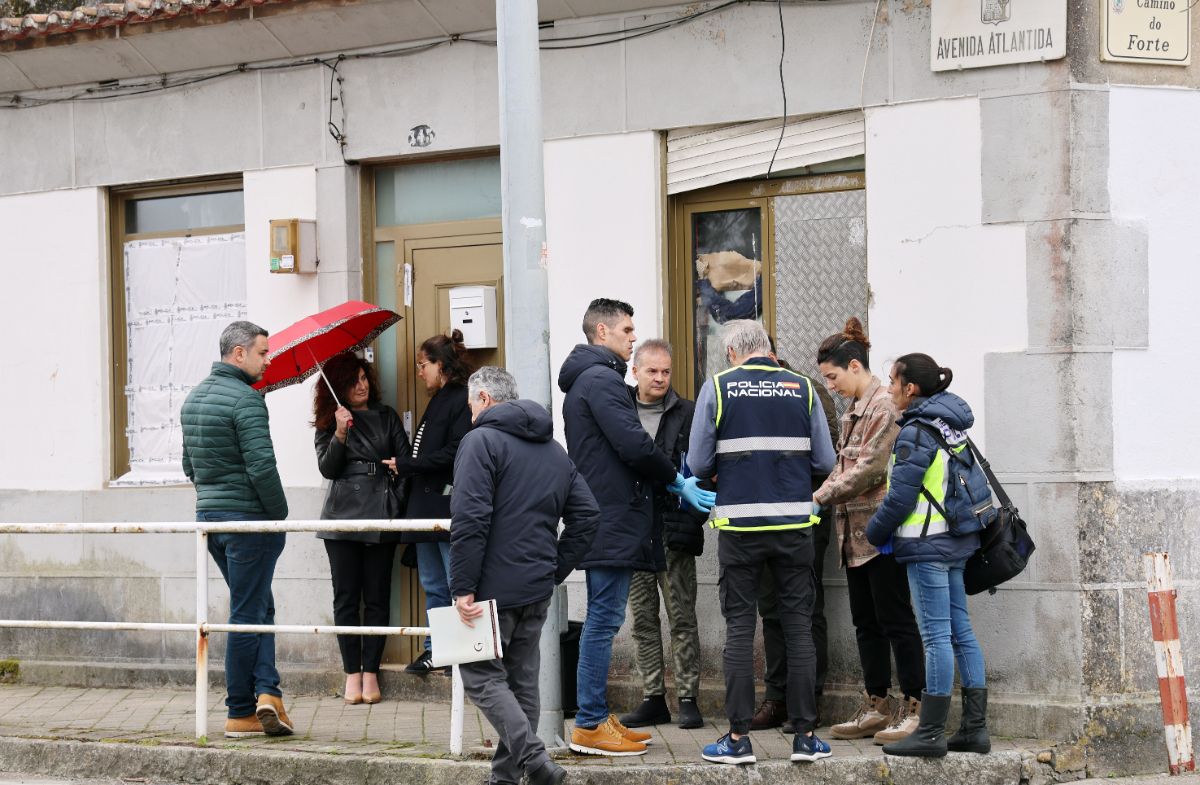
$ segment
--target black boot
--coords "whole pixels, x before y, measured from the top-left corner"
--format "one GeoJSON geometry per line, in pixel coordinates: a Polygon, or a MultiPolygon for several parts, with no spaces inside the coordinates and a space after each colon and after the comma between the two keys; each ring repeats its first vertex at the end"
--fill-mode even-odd
{"type": "Polygon", "coordinates": [[[986,754],[990,752],[991,746],[986,724],[987,688],[962,688],[963,713],[959,730],[947,741],[947,747],[950,751],[986,754]]]}
{"type": "Polygon", "coordinates": [[[645,697],[641,705],[632,712],[620,717],[620,723],[629,728],[635,728],[671,723],[671,716],[663,695],[651,695],[645,697]]]}
{"type": "Polygon", "coordinates": [[[561,767],[551,761],[546,761],[543,765],[528,774],[527,779],[529,785],[561,785],[566,778],[566,771],[561,767]]]}
{"type": "Polygon", "coordinates": [[[921,757],[944,757],[947,753],[947,743],[945,737],[945,729],[951,701],[950,696],[931,695],[923,690],[922,694],[919,725],[915,731],[903,740],[883,746],[883,753],[891,755],[921,757]]]}
{"type": "Polygon", "coordinates": [[[696,701],[695,697],[684,697],[679,699],[679,718],[678,727],[682,729],[696,729],[704,726],[704,721],[696,701]]]}

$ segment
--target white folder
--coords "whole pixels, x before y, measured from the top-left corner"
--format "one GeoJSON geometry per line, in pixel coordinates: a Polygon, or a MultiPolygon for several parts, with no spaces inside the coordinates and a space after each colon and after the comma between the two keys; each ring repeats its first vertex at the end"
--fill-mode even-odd
{"type": "Polygon", "coordinates": [[[485,611],[481,616],[474,620],[474,628],[464,624],[454,606],[434,608],[427,612],[432,644],[432,666],[438,667],[503,658],[503,653],[496,600],[486,600],[475,603],[485,611]]]}

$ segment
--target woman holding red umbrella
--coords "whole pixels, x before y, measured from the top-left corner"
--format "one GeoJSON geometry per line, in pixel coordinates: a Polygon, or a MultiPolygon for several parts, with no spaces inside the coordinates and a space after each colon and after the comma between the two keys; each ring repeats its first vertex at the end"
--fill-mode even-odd
{"type": "MultiPolygon", "coordinates": [[[[432,397],[414,434],[411,456],[396,459],[396,471],[402,477],[411,476],[406,518],[449,518],[454,462],[460,441],[472,426],[466,384],[471,371],[461,331],[455,329],[451,336],[437,335],[423,341],[417,353],[418,375],[432,397]]],[[[419,578],[426,595],[426,609],[449,606],[451,602],[448,580],[449,566],[449,532],[427,533],[403,533],[403,541],[416,543],[419,578]]],[[[424,653],[406,668],[406,672],[426,676],[431,670],[431,643],[427,637],[424,653]]]]}
{"type": "MultiPolygon", "coordinates": [[[[321,519],[389,519],[403,516],[403,496],[395,474],[395,458],[409,455],[410,444],[397,411],[379,402],[379,391],[372,365],[353,354],[339,354],[323,366],[327,383],[315,386],[314,407],[315,446],[320,473],[332,481],[321,514],[321,519]]],[[[333,583],[335,623],[340,626],[385,626],[389,625],[392,566],[398,537],[394,532],[319,532],[329,558],[333,583]]],[[[385,639],[381,636],[338,635],[338,641],[346,677],[344,697],[346,704],[377,703],[381,698],[378,675],[385,639]]]]}

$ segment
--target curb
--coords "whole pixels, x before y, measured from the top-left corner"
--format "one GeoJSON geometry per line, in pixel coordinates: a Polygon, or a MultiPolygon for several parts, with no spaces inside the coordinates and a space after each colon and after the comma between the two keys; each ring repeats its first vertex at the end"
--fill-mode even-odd
{"type": "MultiPolygon", "coordinates": [[[[120,779],[223,785],[375,785],[394,782],[409,785],[460,785],[470,781],[486,782],[489,770],[486,762],[376,755],[231,750],[181,746],[140,746],[136,744],[0,737],[0,770],[72,778],[103,776],[120,779]]],[[[858,785],[1016,785],[1042,779],[1041,766],[1030,753],[1008,751],[984,756],[952,753],[943,759],[837,757],[802,765],[778,761],[743,767],[699,763],[670,766],[617,766],[592,762],[567,765],[570,785],[826,785],[831,782],[858,785]]]]}

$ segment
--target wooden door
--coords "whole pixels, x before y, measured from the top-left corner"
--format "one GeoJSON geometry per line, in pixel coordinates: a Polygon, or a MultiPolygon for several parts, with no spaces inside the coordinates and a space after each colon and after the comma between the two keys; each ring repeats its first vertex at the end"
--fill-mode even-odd
{"type": "MultiPolygon", "coordinates": [[[[397,336],[398,376],[394,383],[401,394],[399,403],[414,432],[430,400],[422,382],[417,379],[415,366],[418,347],[429,337],[450,332],[449,291],[458,285],[485,285],[496,286],[498,345],[495,349],[469,350],[471,366],[503,365],[503,257],[499,234],[480,234],[478,224],[463,224],[461,234],[454,234],[454,226],[443,224],[424,232],[422,227],[403,227],[404,264],[409,266],[411,279],[411,305],[404,308],[405,319],[397,336]]],[[[409,626],[425,626],[425,598],[416,570],[397,569],[393,583],[393,624],[409,626]]],[[[393,638],[388,641],[384,657],[386,663],[404,663],[412,661],[421,651],[423,640],[415,637],[393,638]]],[[[397,303],[406,303],[404,275],[397,275],[397,303]]]]}

